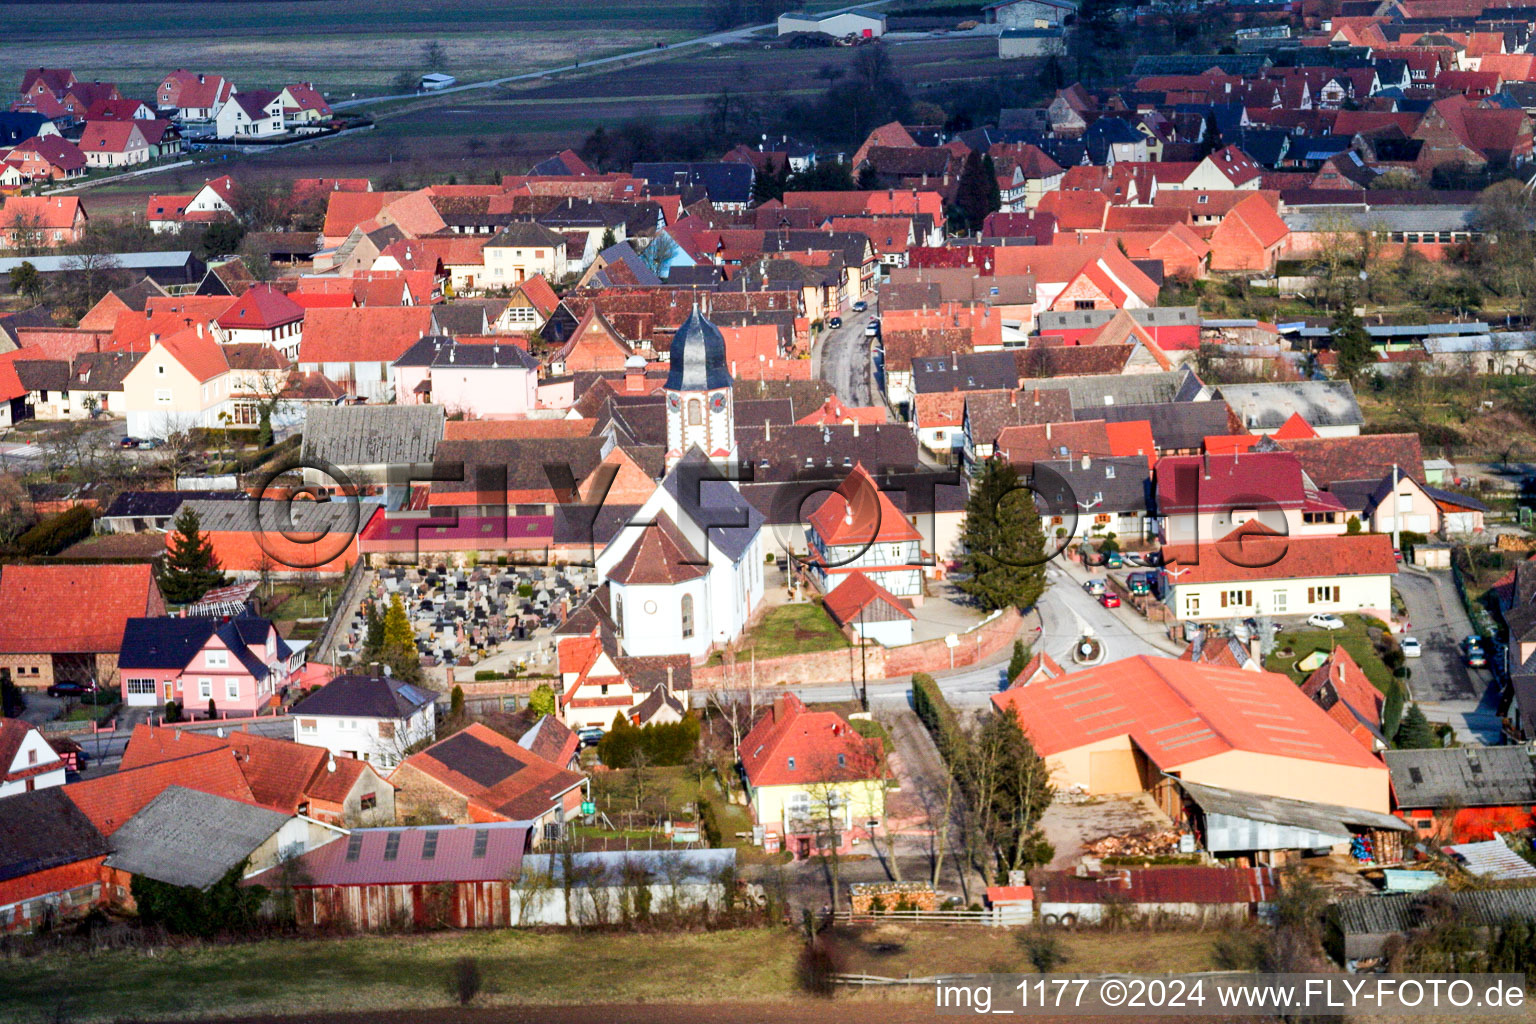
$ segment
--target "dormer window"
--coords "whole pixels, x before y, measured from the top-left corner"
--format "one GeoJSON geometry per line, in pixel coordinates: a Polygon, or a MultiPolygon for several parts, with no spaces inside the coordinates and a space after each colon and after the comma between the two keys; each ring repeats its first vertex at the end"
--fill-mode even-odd
{"type": "Polygon", "coordinates": [[[787,766],[789,770],[796,770],[796,765],[795,758],[792,756],[787,758],[787,766]]]}

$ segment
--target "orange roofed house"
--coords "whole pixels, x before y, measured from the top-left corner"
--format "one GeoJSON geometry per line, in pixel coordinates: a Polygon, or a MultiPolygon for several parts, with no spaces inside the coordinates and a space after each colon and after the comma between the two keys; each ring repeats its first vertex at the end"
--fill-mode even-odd
{"type": "Polygon", "coordinates": [[[1210,666],[1168,658],[1139,656],[1011,688],[991,698],[999,712],[1015,714],[1050,768],[1055,785],[1096,794],[1153,792],[1169,814],[1178,812],[1178,797],[1165,777],[1249,793],[1386,812],[1391,808],[1387,767],[1283,674],[1210,666]]]}
{"type": "Polygon", "coordinates": [[[70,196],[10,196],[0,204],[0,248],[16,249],[34,246],[50,248],[79,241],[87,223],[87,215],[78,197],[70,196]]]}
{"type": "Polygon", "coordinates": [[[831,711],[810,711],[795,695],[785,693],[776,698],[770,711],[757,721],[738,747],[756,823],[764,829],[765,846],[771,851],[784,846],[798,857],[811,855],[819,848],[847,849],[885,818],[886,785],[892,780],[881,738],[861,736],[842,715],[831,711]]]}
{"type": "Polygon", "coordinates": [[[542,758],[479,722],[405,759],[388,779],[396,788],[399,815],[454,823],[521,821],[532,824],[535,844],[562,834],[565,823],[577,817],[586,794],[587,778],[542,758]]]}
{"type": "Polygon", "coordinates": [[[127,620],[134,617],[165,615],[165,607],[149,564],[130,565],[9,565],[0,570],[0,665],[20,687],[42,689],[62,680],[109,685],[116,684],[119,646],[127,620]]]}

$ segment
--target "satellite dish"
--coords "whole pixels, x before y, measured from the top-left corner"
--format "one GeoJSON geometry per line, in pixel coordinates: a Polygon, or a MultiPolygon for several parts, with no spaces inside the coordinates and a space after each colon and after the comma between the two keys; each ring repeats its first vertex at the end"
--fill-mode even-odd
{"type": "Polygon", "coordinates": [[[336,770],[336,763],[333,757],[329,757],[327,763],[327,771],[333,774],[336,770]]]}
{"type": "Polygon", "coordinates": [[[216,729],[216,735],[221,739],[225,737],[225,730],[222,726],[216,729]]]}

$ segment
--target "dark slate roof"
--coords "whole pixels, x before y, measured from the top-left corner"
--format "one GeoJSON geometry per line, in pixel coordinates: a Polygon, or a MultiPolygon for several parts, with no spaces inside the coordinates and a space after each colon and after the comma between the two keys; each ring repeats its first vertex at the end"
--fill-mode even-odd
{"type": "Polygon", "coordinates": [[[30,391],[66,391],[70,384],[70,363],[65,360],[36,359],[14,361],[13,366],[23,387],[30,391]]]}
{"type": "Polygon", "coordinates": [[[912,373],[914,392],[921,393],[1001,389],[1012,389],[1018,382],[1018,371],[1012,350],[964,353],[934,358],[921,357],[912,359],[912,373]]]}
{"type": "Polygon", "coordinates": [[[64,787],[48,787],[40,790],[12,795],[0,801],[0,882],[105,855],[110,852],[109,843],[65,793],[64,787]]]}
{"type": "Polygon", "coordinates": [[[778,482],[803,478],[813,470],[842,470],[839,482],[857,462],[873,473],[891,467],[912,467],[920,465],[915,435],[905,423],[859,426],[825,425],[745,427],[738,425],[736,432],[741,470],[755,482],[778,482]]]}
{"type": "Polygon", "coordinates": [[[683,704],[669,694],[663,685],[653,687],[649,696],[631,709],[630,714],[633,720],[644,726],[664,707],[669,707],[680,716],[685,715],[687,710],[683,704]]]}
{"type": "Polygon", "coordinates": [[[1054,515],[1070,515],[1106,513],[1145,513],[1152,503],[1152,481],[1148,459],[1140,456],[1091,458],[1085,468],[1081,459],[1055,459],[1034,462],[1032,480],[1045,506],[1042,510],[1054,515]],[[1081,503],[1091,503],[1101,499],[1085,513],[1080,511],[1081,503]]]}
{"type": "Polygon", "coordinates": [[[452,336],[472,336],[484,334],[487,326],[487,315],[485,306],[479,303],[459,302],[448,302],[432,305],[432,323],[437,334],[452,336]]]}
{"type": "Polygon", "coordinates": [[[1475,747],[1386,751],[1383,755],[1388,764],[1397,804],[1408,809],[1456,807],[1477,807],[1536,804],[1536,769],[1529,751],[1522,745],[1475,747]]]}
{"type": "Polygon", "coordinates": [[[743,496],[697,449],[691,449],[663,480],[662,485],[678,504],[683,514],[705,531],[710,545],[716,546],[734,561],[742,556],[763,523],[763,517],[743,496]]]}
{"type": "Polygon", "coordinates": [[[718,328],[703,317],[696,307],[673,335],[670,348],[670,367],[665,387],[674,391],[702,391],[731,387],[732,379],[728,370],[724,339],[718,328]]]}
{"type": "Polygon", "coordinates": [[[291,714],[304,715],[405,719],[436,699],[434,693],[393,678],[379,676],[343,675],[336,678],[294,705],[291,714]]]}
{"type": "Polygon", "coordinates": [[[48,118],[40,114],[21,112],[0,112],[0,145],[9,148],[38,135],[43,125],[47,123],[48,118]]]}
{"type": "Polygon", "coordinates": [[[184,502],[191,500],[209,501],[218,500],[248,500],[248,495],[242,491],[220,491],[191,490],[187,491],[125,491],[118,494],[104,514],[103,518],[127,517],[150,518],[174,515],[184,502]]]}
{"type": "MultiPolygon", "coordinates": [[[[119,665],[121,670],[154,669],[184,669],[196,653],[202,650],[213,636],[217,635],[256,679],[263,679],[268,675],[267,666],[250,652],[249,645],[262,643],[271,625],[268,620],[247,616],[226,620],[212,616],[129,618],[125,624],[119,655],[119,665]]],[[[279,634],[276,650],[278,660],[286,659],[292,651],[279,634]]]]}
{"type": "Polygon", "coordinates": [[[27,309],[11,313],[0,314],[0,336],[6,337],[13,343],[17,343],[17,329],[32,327],[54,328],[58,326],[54,320],[50,309],[38,305],[27,309]]]}
{"type": "Polygon", "coordinates": [[[520,368],[531,371],[537,370],[538,361],[522,347],[509,343],[504,345],[496,342],[459,344],[451,337],[428,335],[420,339],[395,361],[396,366],[421,366],[444,367],[459,366],[475,368],[520,368]]]}
{"type": "Polygon", "coordinates": [[[702,187],[712,203],[747,203],[751,202],[754,169],[750,163],[692,163],[642,162],[633,164],[631,174],[644,179],[653,190],[665,194],[673,190],[702,187]]]}
{"type": "Polygon", "coordinates": [[[144,353],[130,352],[89,352],[76,355],[70,371],[74,387],[83,390],[106,392],[121,391],[124,379],[143,357],[144,353]]]}
{"type": "Polygon", "coordinates": [[[1205,401],[1159,404],[1108,406],[1096,409],[1084,409],[1077,414],[1079,419],[1103,419],[1109,422],[1149,421],[1154,442],[1160,451],[1191,449],[1202,449],[1206,436],[1231,434],[1230,409],[1224,401],[1205,401]]]}

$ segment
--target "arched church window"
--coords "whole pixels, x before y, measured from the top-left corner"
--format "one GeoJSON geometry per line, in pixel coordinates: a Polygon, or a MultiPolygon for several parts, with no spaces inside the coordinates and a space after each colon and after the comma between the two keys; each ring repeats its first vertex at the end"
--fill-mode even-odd
{"type": "Polygon", "coordinates": [[[698,398],[688,400],[687,410],[688,424],[691,426],[701,425],[703,421],[703,410],[702,403],[698,398]]]}
{"type": "Polygon", "coordinates": [[[682,598],[681,605],[681,621],[683,638],[691,638],[694,633],[694,601],[692,595],[685,594],[682,598]]]}

